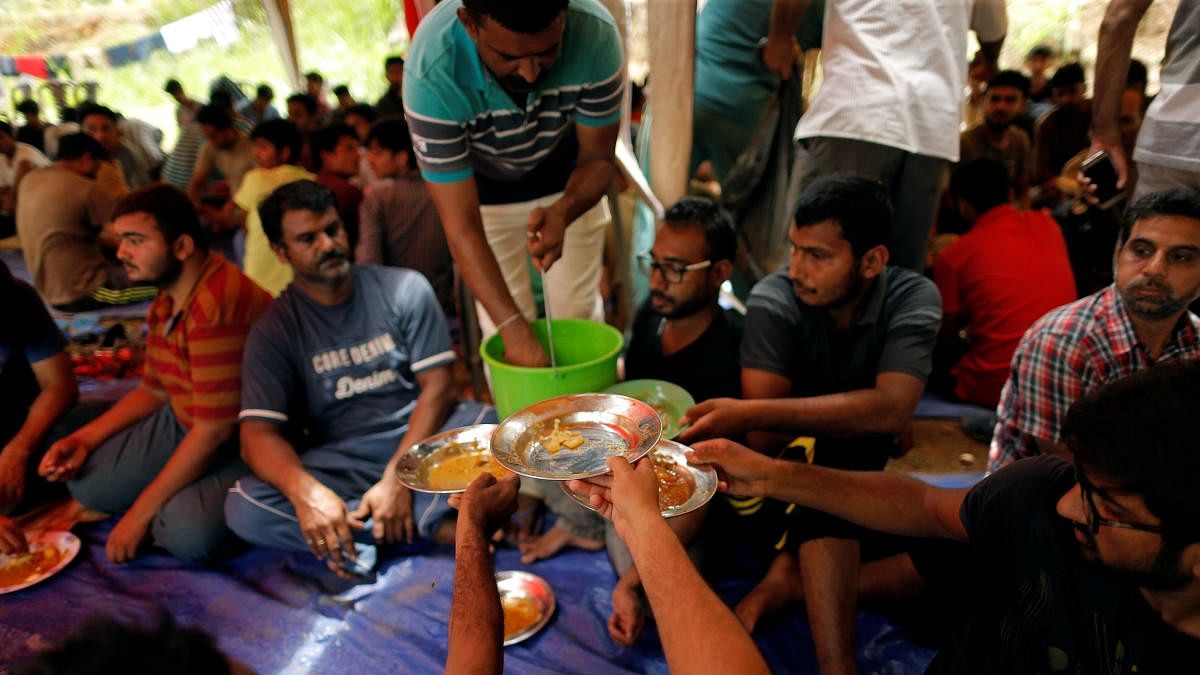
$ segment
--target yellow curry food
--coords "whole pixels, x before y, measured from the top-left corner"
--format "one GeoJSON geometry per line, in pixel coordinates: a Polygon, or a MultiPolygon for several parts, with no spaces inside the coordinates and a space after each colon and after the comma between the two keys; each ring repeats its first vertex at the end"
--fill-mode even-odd
{"type": "Polygon", "coordinates": [[[509,474],[508,470],[495,461],[490,454],[481,453],[457,455],[449,458],[430,468],[427,482],[430,490],[452,490],[463,489],[472,482],[475,478],[484,473],[490,473],[498,479],[504,478],[509,474]]]}
{"type": "Polygon", "coordinates": [[[653,457],[654,469],[659,483],[658,498],[660,511],[680,506],[689,500],[694,489],[691,478],[685,469],[678,465],[672,457],[655,453],[653,457]]]}
{"type": "Polygon", "coordinates": [[[505,596],[502,601],[505,640],[527,629],[536,623],[540,616],[540,608],[536,600],[530,597],[520,596],[505,596]]]}
{"type": "Polygon", "coordinates": [[[555,419],[552,429],[541,436],[539,441],[546,451],[553,454],[564,448],[574,450],[582,446],[585,440],[582,434],[576,431],[561,428],[561,419],[555,419]]]}
{"type": "Polygon", "coordinates": [[[61,559],[63,554],[59,549],[53,546],[46,546],[24,554],[0,556],[0,587],[8,587],[21,584],[55,567],[61,559]]]}

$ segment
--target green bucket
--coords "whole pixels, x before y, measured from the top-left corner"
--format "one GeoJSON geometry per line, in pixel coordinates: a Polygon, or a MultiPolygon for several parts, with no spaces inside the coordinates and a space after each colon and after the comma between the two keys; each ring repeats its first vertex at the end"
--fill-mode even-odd
{"type": "MultiPolygon", "coordinates": [[[[618,330],[605,324],[579,319],[553,319],[557,374],[550,367],[536,368],[511,365],[503,361],[504,347],[502,338],[498,333],[484,341],[479,352],[490,370],[492,391],[498,415],[502,419],[527,406],[555,396],[576,393],[599,392],[614,384],[617,378],[617,359],[623,344],[623,336],[618,330]]],[[[539,319],[530,325],[544,349],[547,345],[545,319],[539,319]]]]}

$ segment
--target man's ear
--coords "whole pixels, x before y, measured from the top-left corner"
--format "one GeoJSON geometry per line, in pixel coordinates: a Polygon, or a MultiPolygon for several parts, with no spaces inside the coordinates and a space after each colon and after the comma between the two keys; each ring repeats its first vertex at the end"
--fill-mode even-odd
{"type": "Polygon", "coordinates": [[[195,241],[191,235],[185,234],[178,236],[172,247],[172,254],[177,260],[182,261],[186,260],[192,256],[196,250],[195,241]]]}
{"type": "Polygon", "coordinates": [[[864,254],[860,263],[860,270],[864,278],[871,279],[879,275],[887,265],[889,258],[889,252],[886,246],[880,245],[870,249],[864,254]]]}
{"type": "Polygon", "coordinates": [[[729,260],[716,260],[712,266],[712,272],[718,286],[731,278],[733,270],[733,263],[729,260]]]}
{"type": "Polygon", "coordinates": [[[460,22],[473,40],[478,40],[478,26],[464,7],[459,7],[457,11],[457,16],[460,22]]]}
{"type": "Polygon", "coordinates": [[[270,245],[271,249],[276,255],[278,260],[283,264],[290,265],[290,261],[287,256],[284,246],[279,243],[272,242],[270,245]]]}

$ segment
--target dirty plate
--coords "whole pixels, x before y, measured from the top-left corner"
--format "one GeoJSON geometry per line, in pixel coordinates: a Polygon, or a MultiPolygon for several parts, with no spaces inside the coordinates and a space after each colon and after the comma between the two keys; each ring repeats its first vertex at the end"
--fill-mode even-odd
{"type": "Polygon", "coordinates": [[[413,445],[401,456],[396,469],[396,477],[404,485],[414,490],[432,493],[452,493],[464,491],[471,482],[482,473],[488,472],[500,479],[512,474],[493,460],[490,450],[490,440],[498,425],[482,424],[446,431],[425,439],[413,445]]]}
{"type": "Polygon", "coordinates": [[[519,474],[535,478],[554,480],[581,479],[607,472],[606,459],[611,456],[626,456],[631,462],[643,456],[659,441],[662,431],[660,418],[651,406],[632,398],[615,394],[592,393],[561,396],[545,400],[522,409],[501,422],[492,437],[491,452],[500,464],[519,474]]]}
{"type": "Polygon", "coordinates": [[[53,576],[66,567],[79,552],[80,542],[76,536],[67,531],[36,532],[27,536],[29,554],[13,555],[0,554],[0,594],[15,592],[36,584],[53,576]]]}
{"type": "Polygon", "coordinates": [[[679,421],[689,409],[695,405],[695,400],[685,389],[668,381],[652,379],[640,379],[622,382],[605,389],[605,393],[618,394],[634,398],[650,405],[660,416],[663,427],[662,438],[670,440],[675,438],[685,427],[679,421]]]}
{"type": "MultiPolygon", "coordinates": [[[[668,518],[682,515],[698,509],[709,501],[717,492],[718,476],[710,466],[695,466],[688,464],[686,454],[688,447],[674,441],[662,440],[648,455],[655,463],[655,469],[659,479],[659,504],[663,517],[668,518]]],[[[582,506],[594,510],[586,494],[577,493],[569,488],[567,483],[562,482],[560,488],[582,506]]]]}
{"type": "Polygon", "coordinates": [[[504,625],[504,646],[508,646],[525,640],[537,633],[546,625],[554,613],[556,605],[555,595],[547,582],[538,576],[523,571],[502,571],[495,575],[499,595],[503,611],[504,625]]]}

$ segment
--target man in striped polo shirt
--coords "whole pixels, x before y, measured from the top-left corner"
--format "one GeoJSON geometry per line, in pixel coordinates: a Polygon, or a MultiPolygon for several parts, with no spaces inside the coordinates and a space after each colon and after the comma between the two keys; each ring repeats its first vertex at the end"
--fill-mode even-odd
{"type": "Polygon", "coordinates": [[[251,325],[270,303],[270,296],[217,253],[210,252],[194,209],[184,192],[162,183],[129,193],[115,208],[113,226],[121,241],[118,254],[131,279],[152,283],[160,289],[148,314],[145,365],[142,383],[101,416],[50,447],[38,468],[51,481],[66,481],[73,498],[89,510],[109,514],[124,513],[108,537],[107,557],[118,563],[133,559],[146,538],[180,558],[205,559],[217,554],[228,535],[222,511],[225,492],[247,469],[239,458],[235,429],[240,406],[242,349],[251,325]]]}
{"type": "Polygon", "coordinates": [[[498,331],[504,336],[506,361],[520,365],[548,365],[547,357],[526,321],[536,318],[527,260],[546,273],[553,316],[602,320],[603,309],[598,290],[607,211],[599,201],[612,181],[624,75],[620,37],[612,17],[597,0],[446,0],[424,18],[405,62],[403,97],[418,164],[432,194],[459,270],[482,308],[480,318],[486,336],[498,331]]]}

